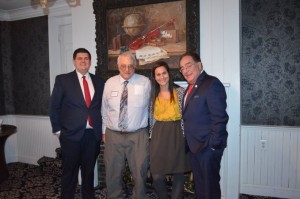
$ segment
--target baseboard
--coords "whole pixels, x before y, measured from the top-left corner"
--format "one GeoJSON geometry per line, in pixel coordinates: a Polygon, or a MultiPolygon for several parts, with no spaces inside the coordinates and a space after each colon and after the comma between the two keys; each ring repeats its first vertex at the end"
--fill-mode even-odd
{"type": "Polygon", "coordinates": [[[38,165],[37,160],[38,162],[38,159],[30,157],[19,156],[18,158],[18,162],[30,164],[34,165],[38,165]]]}
{"type": "Polygon", "coordinates": [[[253,195],[255,192],[255,195],[262,196],[274,197],[279,198],[298,199],[300,199],[300,191],[296,189],[290,189],[292,188],[286,189],[278,187],[272,187],[262,186],[246,185],[242,185],[240,189],[240,193],[243,194],[253,195]]]}

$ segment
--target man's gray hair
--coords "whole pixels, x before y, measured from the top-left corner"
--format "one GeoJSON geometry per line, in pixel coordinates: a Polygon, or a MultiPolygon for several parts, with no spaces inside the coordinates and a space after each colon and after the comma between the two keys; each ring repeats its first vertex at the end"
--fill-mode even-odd
{"type": "Polygon", "coordinates": [[[136,59],[134,54],[133,54],[129,51],[127,51],[123,53],[118,56],[117,63],[119,66],[119,61],[120,57],[126,57],[130,58],[133,62],[133,66],[136,67],[137,63],[136,59]]]}

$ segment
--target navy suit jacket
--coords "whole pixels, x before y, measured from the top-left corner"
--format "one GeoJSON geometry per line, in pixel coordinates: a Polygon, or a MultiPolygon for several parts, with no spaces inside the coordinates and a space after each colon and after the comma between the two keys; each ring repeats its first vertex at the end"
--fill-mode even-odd
{"type": "Polygon", "coordinates": [[[95,92],[93,97],[89,108],[87,108],[77,75],[75,71],[69,73],[60,75],[56,77],[50,103],[50,117],[52,128],[54,133],[60,131],[62,136],[67,139],[75,141],[79,141],[82,137],[84,133],[86,127],[88,115],[91,117],[93,127],[97,141],[100,141],[102,137],[102,127],[101,106],[103,90],[104,86],[104,82],[96,77],[95,75],[91,74],[90,75],[94,88],[95,92]]]}
{"type": "Polygon", "coordinates": [[[184,129],[187,142],[190,152],[196,153],[208,146],[212,148],[225,148],[227,145],[227,140],[228,134],[226,128],[228,120],[228,116],[226,110],[227,105],[226,102],[226,94],[225,89],[222,83],[216,77],[208,75],[204,70],[198,78],[191,92],[186,100],[185,106],[183,105],[182,115],[184,123],[184,129]]]}

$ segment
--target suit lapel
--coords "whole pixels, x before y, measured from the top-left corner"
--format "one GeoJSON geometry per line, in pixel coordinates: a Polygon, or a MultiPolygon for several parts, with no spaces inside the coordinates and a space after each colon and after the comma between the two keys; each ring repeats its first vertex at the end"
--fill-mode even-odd
{"type": "MultiPolygon", "coordinates": [[[[184,106],[184,110],[186,110],[186,108],[188,105],[190,100],[193,96],[196,89],[195,90],[197,83],[195,83],[195,84],[191,91],[190,92],[189,97],[188,95],[186,99],[183,108],[184,106]]],[[[186,96],[188,88],[187,90],[186,88],[185,96],[186,96]]]]}
{"type": "Polygon", "coordinates": [[[94,77],[91,73],[90,75],[94,89],[94,95],[92,96],[91,103],[91,105],[96,97],[98,88],[97,90],[97,86],[95,78],[95,75],[94,77]]]}
{"type": "Polygon", "coordinates": [[[86,105],[86,104],[83,92],[82,91],[80,83],[78,79],[78,77],[76,71],[74,71],[72,76],[72,80],[74,83],[74,92],[76,93],[76,97],[77,95],[80,99],[80,103],[82,103],[85,107],[86,105]]]}
{"type": "Polygon", "coordinates": [[[182,114],[185,110],[186,100],[185,99],[188,89],[188,87],[187,87],[184,92],[182,103],[182,114]]]}
{"type": "MultiPolygon", "coordinates": [[[[183,107],[183,113],[186,109],[186,108],[188,105],[190,101],[193,97],[198,89],[201,85],[202,80],[203,80],[206,75],[206,73],[207,72],[203,71],[198,78],[195,84],[194,85],[194,86],[189,95],[185,101],[185,107],[183,103],[183,105],[184,109],[183,107]]],[[[186,89],[184,96],[185,97],[187,93],[187,90],[189,89],[186,89]]]]}

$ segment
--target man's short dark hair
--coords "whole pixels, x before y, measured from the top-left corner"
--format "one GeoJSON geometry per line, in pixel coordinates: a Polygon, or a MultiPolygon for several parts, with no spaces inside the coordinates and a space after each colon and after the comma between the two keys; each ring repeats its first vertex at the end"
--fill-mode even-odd
{"type": "Polygon", "coordinates": [[[87,53],[89,57],[90,61],[91,59],[91,55],[89,51],[87,49],[83,48],[79,48],[75,50],[73,54],[73,60],[75,60],[78,53],[87,53]]]}
{"type": "Polygon", "coordinates": [[[179,63],[181,61],[183,57],[187,56],[191,56],[194,61],[197,62],[201,62],[201,58],[200,57],[197,53],[191,52],[187,52],[182,55],[181,56],[179,60],[179,63]]]}

